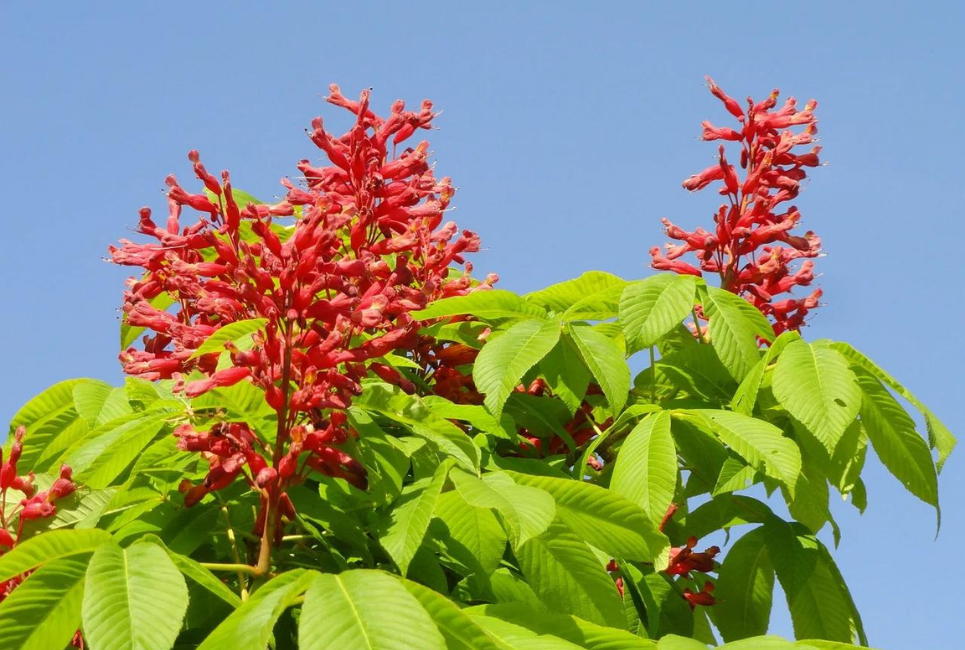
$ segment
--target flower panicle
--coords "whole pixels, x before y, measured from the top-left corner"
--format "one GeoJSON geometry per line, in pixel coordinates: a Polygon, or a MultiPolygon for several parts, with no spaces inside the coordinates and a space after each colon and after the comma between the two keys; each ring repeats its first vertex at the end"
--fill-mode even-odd
{"type": "Polygon", "coordinates": [[[297,162],[298,177],[281,179],[285,195],[274,204],[259,203],[233,187],[230,173],[211,174],[195,150],[187,155],[202,189],[194,193],[172,175],[167,177],[168,216],[162,227],[147,208],[141,209],[137,231],[152,243],[121,242],[109,249],[113,263],[142,268],[142,276],[129,280],[123,307],[126,323],[147,330],[142,346],[131,346],[119,355],[125,372],[148,380],[173,379],[175,390],[190,398],[246,381],[258,387],[277,416],[278,431],[251,431],[248,424],[227,422],[199,432],[188,425],[175,431],[180,449],[202,453],[210,468],[201,484],[182,486],[188,506],[237,480],[247,480],[279,513],[286,486],[313,472],[344,479],[359,489],[366,489],[365,467],[340,447],[356,435],[344,415],[370,373],[411,393],[414,383],[384,360],[395,351],[435,359],[434,352],[453,359],[433,361],[440,393],[452,388],[461,351],[425,338],[412,314],[433,300],[491,288],[496,276],[474,282],[467,256],[480,248],[479,236],[444,219],[456,190],[449,177],[437,178],[430,163],[428,141],[407,145],[415,134],[430,129],[437,113],[428,99],[412,111],[401,100],[393,103],[388,117],[379,117],[371,108],[369,90],[351,100],[334,84],[326,101],[353,114],[353,126],[340,137],[329,132],[320,116],[305,131],[326,162],[318,164],[306,159],[297,162]],[[209,352],[201,347],[217,332],[230,324],[257,319],[264,322],[243,341],[230,341],[209,352]],[[185,209],[197,214],[197,221],[183,225],[185,209]],[[272,438],[273,444],[261,447],[258,440],[272,438]]]}
{"type": "Polygon", "coordinates": [[[761,102],[747,98],[746,109],[708,78],[707,82],[711,92],[737,121],[736,128],[714,126],[709,120],[702,123],[702,140],[720,142],[716,163],[682,181],[688,191],[699,191],[715,184],[726,201],[714,215],[715,229],[709,232],[701,228],[689,232],[664,219],[666,235],[679,243],[650,249],[653,268],[702,277],[704,273],[718,274],[722,288],[745,297],[771,319],[777,333],[801,329],[809,312],[819,305],[822,290],[816,289],[806,296],[777,299],[799,287],[809,287],[814,279],[812,259],[821,255],[821,240],[812,232],[796,233],[802,217],[797,206],[784,206],[797,198],[808,169],[819,165],[821,147],[816,145],[817,122],[814,112],[818,103],[811,99],[801,108],[792,96],[778,106],[779,91],[775,90],[761,102]],[[736,143],[740,148],[737,164],[731,164],[726,155],[725,143],[736,143]],[[689,253],[696,257],[696,265],[678,258],[689,253]]]}

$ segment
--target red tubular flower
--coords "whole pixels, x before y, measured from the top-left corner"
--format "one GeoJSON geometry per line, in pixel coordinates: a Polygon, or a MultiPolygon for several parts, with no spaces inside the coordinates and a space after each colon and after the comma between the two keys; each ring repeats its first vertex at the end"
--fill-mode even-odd
{"type": "MultiPolygon", "coordinates": [[[[394,103],[387,119],[371,110],[368,91],[351,100],[333,85],[329,102],[350,112],[355,122],[347,133],[338,137],[326,131],[322,118],[313,119],[308,135],[328,162],[317,166],[305,159],[298,163],[300,183],[284,179],[285,199],[271,206],[248,201],[233,189],[228,171],[218,178],[206,169],[197,150],[187,156],[206,193],[193,193],[169,175],[167,227],[157,227],[148,208],[141,210],[138,231],[157,242],[149,244],[124,241],[109,250],[114,263],[140,267],[142,276],[129,281],[123,308],[128,324],[148,329],[143,346],[126,350],[119,355],[125,372],[150,380],[175,379],[175,389],[191,397],[246,381],[259,387],[278,416],[278,430],[253,432],[244,425],[222,425],[201,433],[188,426],[177,430],[179,449],[203,454],[210,468],[202,484],[184,488],[186,506],[237,480],[245,480],[263,499],[262,531],[277,533],[279,504],[286,487],[313,472],[343,479],[363,490],[367,484],[365,467],[338,447],[352,436],[344,413],[370,373],[410,391],[416,386],[382,357],[397,350],[426,349],[416,362],[425,366],[433,356],[427,348],[437,344],[418,333],[422,325],[409,315],[435,299],[489,289],[496,277],[474,284],[465,256],[480,249],[479,237],[443,221],[455,191],[449,178],[437,179],[429,163],[429,143],[424,141],[395,153],[417,131],[429,129],[436,114],[427,100],[417,111],[406,111],[402,101],[394,103]],[[263,318],[265,325],[253,333],[249,350],[230,344],[204,355],[196,352],[212,334],[233,323],[263,318]],[[164,292],[174,299],[174,309],[160,309],[150,302],[164,292]],[[184,206],[201,213],[194,224],[182,225],[184,206]],[[465,271],[451,278],[451,265],[463,265],[465,271]],[[260,446],[259,438],[273,441],[269,450],[260,446]]],[[[436,364],[435,389],[447,391],[446,363],[436,364]]],[[[468,377],[459,390],[474,390],[468,377]]]]}
{"type": "Polygon", "coordinates": [[[670,561],[666,573],[670,575],[689,575],[689,572],[694,570],[706,573],[714,570],[714,558],[720,551],[719,547],[711,546],[704,551],[696,553],[692,551],[698,541],[696,537],[690,537],[684,546],[670,550],[670,561]]]}
{"type": "Polygon", "coordinates": [[[707,81],[712,94],[723,102],[727,111],[739,121],[739,129],[717,127],[708,122],[703,122],[703,139],[740,143],[740,166],[744,171],[744,179],[740,178],[734,166],[728,164],[721,144],[719,163],[685,180],[683,186],[692,192],[721,180],[720,194],[729,200],[715,215],[716,229],[713,234],[700,230],[688,232],[665,221],[668,236],[682,243],[668,246],[666,255],[655,247],[650,250],[653,268],[700,276],[705,272],[718,273],[723,288],[746,298],[772,320],[777,333],[802,328],[807,314],[818,305],[819,292],[812,293],[808,298],[774,301],[775,296],[790,292],[797,286],[808,286],[813,279],[812,262],[806,261],[795,270],[792,265],[796,260],[820,256],[820,240],[811,233],[801,236],[791,233],[800,220],[800,212],[793,206],[779,214],[778,206],[797,197],[808,168],[818,166],[820,147],[813,147],[808,153],[795,153],[794,148],[811,144],[817,131],[814,113],[817,103],[811,99],[801,111],[792,97],[777,110],[777,90],[760,102],[747,101],[749,109],[746,113],[736,101],[727,95],[708,76],[707,81]],[[688,252],[695,253],[700,268],[676,259],[688,252]],[[789,127],[806,126],[802,132],[792,132],[789,127]]]}
{"type": "Polygon", "coordinates": [[[716,601],[713,595],[714,587],[713,583],[707,581],[700,592],[694,592],[688,588],[683,589],[683,596],[688,602],[692,610],[698,605],[709,606],[715,605],[716,601]]]}

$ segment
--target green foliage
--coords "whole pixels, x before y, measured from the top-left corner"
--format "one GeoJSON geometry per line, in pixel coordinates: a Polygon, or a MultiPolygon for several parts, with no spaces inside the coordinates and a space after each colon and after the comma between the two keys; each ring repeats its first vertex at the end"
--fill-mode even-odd
{"type": "MultiPolygon", "coordinates": [[[[185,422],[205,431],[219,421],[246,421],[270,449],[278,418],[260,390],[247,381],[188,400],[172,392],[171,383],[130,380],[121,388],[82,378],[59,383],[32,400],[15,415],[10,430],[27,427],[20,469],[35,472],[37,489],[50,489],[61,463],[69,462],[81,487],[48,518],[28,522],[16,547],[0,556],[0,581],[26,578],[0,605],[0,625],[10,648],[62,648],[79,628],[91,648],[431,648],[481,649],[556,648],[694,650],[722,637],[728,650],[843,649],[867,643],[858,610],[829,552],[814,535],[832,520],[829,495],[835,490],[863,508],[862,472],[868,445],[909,492],[938,508],[938,471],[955,441],[938,419],[897,381],[848,345],[775,332],[747,302],[690,276],[661,275],[632,283],[603,272],[591,272],[523,297],[507,291],[482,291],[434,302],[419,313],[425,335],[480,350],[463,368],[482,396],[462,403],[431,392],[431,374],[415,353],[398,352],[383,358],[417,386],[411,393],[377,378],[366,379],[347,413],[352,435],[344,447],[366,467],[367,490],[299,468],[306,478],[289,492],[297,515],[283,519],[285,537],[273,548],[266,573],[258,568],[257,489],[240,481],[186,509],[178,486],[199,483],[208,469],[194,455],[178,451],[172,431],[185,422]],[[712,564],[674,574],[673,561],[690,536],[703,538],[722,530],[730,541],[712,564]],[[785,592],[798,643],[766,636],[776,580],[785,592]],[[708,335],[697,340],[685,327],[698,305],[709,319],[708,335]],[[690,607],[683,595],[698,593],[710,580],[717,604],[690,607]],[[898,397],[920,411],[928,429],[923,437],[898,397]],[[763,485],[776,507],[742,492],[763,485]]],[[[255,319],[222,328],[199,348],[196,356],[223,354],[227,341],[245,350],[264,321],[255,319]]],[[[25,495],[10,489],[0,505],[9,523],[25,495]]]]}

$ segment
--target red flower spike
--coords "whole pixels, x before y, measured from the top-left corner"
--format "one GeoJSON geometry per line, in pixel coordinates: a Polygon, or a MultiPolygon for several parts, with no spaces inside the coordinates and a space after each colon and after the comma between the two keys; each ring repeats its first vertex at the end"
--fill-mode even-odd
{"type": "Polygon", "coordinates": [[[703,121],[702,139],[740,143],[740,167],[745,170],[743,179],[725,157],[723,143],[719,149],[719,163],[685,180],[682,186],[691,191],[698,191],[717,181],[722,182],[718,192],[729,200],[715,215],[716,233],[699,230],[689,232],[668,223],[667,236],[682,243],[667,247],[666,255],[657,247],[650,250],[653,268],[698,276],[705,272],[718,274],[723,288],[745,298],[771,319],[777,333],[802,327],[808,313],[817,306],[819,294],[802,299],[775,299],[781,294],[789,293],[797,286],[808,286],[814,277],[810,262],[802,263],[796,271],[791,265],[800,258],[813,258],[820,255],[820,241],[810,233],[801,236],[793,234],[801,214],[793,207],[779,214],[778,206],[797,197],[807,169],[819,165],[820,147],[814,147],[807,153],[795,153],[793,148],[812,144],[817,130],[814,113],[817,103],[811,100],[800,111],[791,97],[777,110],[777,90],[760,103],[749,99],[747,112],[708,77],[707,81],[711,92],[739,122],[740,129],[718,127],[703,121]],[[677,258],[693,252],[699,263],[698,267],[677,258]],[[802,132],[787,130],[797,126],[805,126],[802,132]]]}
{"type": "Polygon", "coordinates": [[[120,356],[125,372],[149,380],[174,379],[174,389],[189,398],[247,381],[260,388],[283,424],[278,430],[254,432],[238,423],[216,425],[203,432],[182,424],[175,432],[180,450],[202,454],[210,467],[201,486],[180,485],[188,507],[239,479],[263,491],[257,532],[281,536],[276,520],[268,523],[266,511],[276,518],[285,488],[313,471],[345,480],[364,491],[367,484],[365,467],[339,448],[350,436],[344,412],[361,390],[361,380],[371,373],[410,392],[416,389],[408,375],[379,360],[396,349],[423,350],[415,359],[430,371],[430,388],[441,394],[453,394],[469,404],[483,401],[468,377],[453,368],[472,360],[477,351],[457,349],[434,356],[446,347],[420,334],[421,324],[408,315],[433,300],[491,288],[496,276],[474,285],[465,256],[480,249],[479,237],[442,222],[455,191],[449,178],[437,180],[429,163],[429,142],[394,152],[419,130],[429,130],[436,115],[431,102],[425,100],[417,111],[406,111],[402,101],[394,103],[386,120],[373,112],[367,90],[354,101],[332,85],[328,102],[351,112],[355,124],[341,137],[327,132],[321,117],[312,121],[308,136],[329,161],[317,166],[305,159],[296,164],[301,183],[284,179],[285,197],[275,204],[242,203],[226,172],[215,178],[192,150],[187,157],[207,194],[184,188],[173,175],[167,178],[169,215],[165,229],[157,228],[148,208],[141,211],[138,231],[156,243],[123,242],[109,250],[114,263],[139,267],[142,278],[129,281],[123,308],[128,324],[148,329],[143,348],[126,349],[120,356]],[[232,323],[264,318],[265,326],[253,333],[251,350],[229,344],[221,351],[198,355],[197,351],[215,332],[232,323]],[[174,298],[174,310],[158,310],[150,302],[164,292],[174,298]],[[200,212],[193,224],[181,225],[183,207],[200,212]],[[451,279],[452,264],[464,265],[465,272],[451,279]]]}

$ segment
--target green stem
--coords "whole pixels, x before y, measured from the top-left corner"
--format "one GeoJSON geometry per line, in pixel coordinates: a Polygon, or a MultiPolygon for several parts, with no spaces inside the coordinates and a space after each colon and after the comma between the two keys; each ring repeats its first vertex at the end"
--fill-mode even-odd
{"type": "Polygon", "coordinates": [[[212,571],[226,571],[242,573],[254,577],[259,577],[264,574],[256,567],[239,563],[199,563],[204,567],[212,571]]]}

